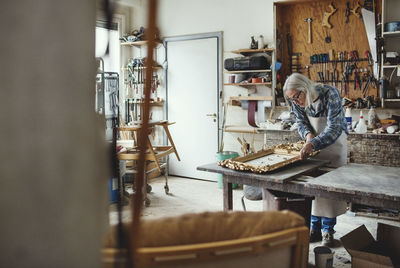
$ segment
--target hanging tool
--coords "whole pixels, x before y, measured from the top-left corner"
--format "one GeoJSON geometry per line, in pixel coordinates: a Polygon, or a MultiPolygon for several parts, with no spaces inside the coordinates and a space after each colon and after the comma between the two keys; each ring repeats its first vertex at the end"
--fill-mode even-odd
{"type": "Polygon", "coordinates": [[[309,79],[311,79],[310,74],[310,67],[311,66],[307,65],[303,67],[307,70],[307,75],[309,79]]]}
{"type": "Polygon", "coordinates": [[[348,2],[346,2],[346,7],[345,14],[346,20],[345,18],[345,23],[348,23],[349,22],[350,10],[350,3],[348,2]]]}
{"type": "Polygon", "coordinates": [[[368,71],[368,73],[363,75],[363,80],[366,81],[365,86],[364,86],[362,91],[364,99],[366,97],[366,93],[368,89],[368,87],[372,80],[371,77],[370,73],[368,71]]]}
{"type": "Polygon", "coordinates": [[[350,52],[350,57],[352,61],[353,65],[354,75],[355,82],[354,83],[354,90],[356,90],[358,86],[359,87],[361,91],[360,81],[361,82],[360,78],[358,74],[357,62],[358,58],[358,54],[356,50],[350,52]]]}
{"type": "Polygon", "coordinates": [[[331,38],[328,34],[328,30],[325,30],[325,32],[326,36],[324,40],[325,40],[325,43],[331,43],[331,38]]]}
{"type": "Polygon", "coordinates": [[[311,44],[312,42],[312,29],[311,24],[313,20],[312,18],[306,18],[304,21],[308,23],[308,43],[311,44]]]}
{"type": "Polygon", "coordinates": [[[360,4],[358,0],[356,6],[352,9],[350,9],[350,12],[354,14],[355,16],[361,20],[362,20],[361,10],[362,6],[360,4]]]}
{"type": "Polygon", "coordinates": [[[368,59],[368,63],[369,67],[371,67],[372,69],[373,62],[374,64],[371,53],[369,53],[371,52],[367,50],[366,52],[365,50],[365,58],[368,59]]]}
{"type": "Polygon", "coordinates": [[[324,27],[328,27],[330,30],[332,27],[333,26],[329,23],[329,19],[337,10],[334,5],[333,2],[331,2],[328,7],[330,8],[330,12],[324,12],[322,22],[322,26],[324,27]]]}
{"type": "Polygon", "coordinates": [[[291,74],[292,64],[292,42],[290,32],[290,26],[288,23],[286,26],[287,30],[286,37],[287,45],[289,60],[289,70],[291,74]]]}

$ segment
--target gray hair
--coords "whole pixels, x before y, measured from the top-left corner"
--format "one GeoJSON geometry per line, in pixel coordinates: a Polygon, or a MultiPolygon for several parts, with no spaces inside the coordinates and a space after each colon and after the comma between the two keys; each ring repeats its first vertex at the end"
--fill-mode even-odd
{"type": "Polygon", "coordinates": [[[304,92],[306,95],[306,106],[310,105],[318,98],[319,94],[316,89],[316,87],[322,85],[319,83],[315,83],[303,75],[298,73],[293,73],[287,78],[283,87],[283,91],[285,99],[287,99],[286,92],[288,90],[296,90],[304,92]]]}

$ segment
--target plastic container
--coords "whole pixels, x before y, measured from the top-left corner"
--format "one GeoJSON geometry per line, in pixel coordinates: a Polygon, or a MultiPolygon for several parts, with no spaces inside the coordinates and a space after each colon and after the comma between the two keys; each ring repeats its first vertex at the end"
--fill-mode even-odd
{"type": "MultiPolygon", "coordinates": [[[[234,158],[240,155],[236,152],[230,151],[224,151],[222,152],[218,152],[216,155],[217,160],[220,161],[229,159],[234,158]]],[[[222,174],[218,174],[217,176],[218,180],[218,186],[221,190],[223,188],[222,177],[223,177],[222,174]]],[[[234,189],[239,187],[238,186],[237,184],[232,184],[232,188],[234,189]]]]}
{"type": "Polygon", "coordinates": [[[347,108],[345,113],[345,117],[347,124],[347,130],[350,131],[352,130],[352,123],[351,108],[347,108]]]}
{"type": "Polygon", "coordinates": [[[109,193],[110,203],[114,203],[118,202],[118,179],[116,178],[113,178],[109,179],[109,193]]]}
{"type": "Polygon", "coordinates": [[[375,111],[374,106],[371,106],[369,111],[368,114],[368,127],[369,129],[373,129],[375,128],[375,124],[377,120],[377,115],[375,111]]]}
{"type": "Polygon", "coordinates": [[[263,35],[259,35],[258,40],[258,49],[263,49],[264,47],[264,40],[263,35]]]}
{"type": "Polygon", "coordinates": [[[366,133],[367,131],[367,126],[364,119],[362,111],[360,111],[360,118],[358,123],[355,129],[355,132],[361,134],[366,133]]]}
{"type": "Polygon", "coordinates": [[[388,132],[386,133],[393,134],[398,130],[398,125],[393,125],[388,127],[387,127],[386,131],[388,132]]]}
{"type": "Polygon", "coordinates": [[[264,210],[283,210],[287,209],[297,213],[305,219],[306,225],[308,228],[310,225],[310,218],[311,218],[310,214],[312,203],[313,197],[304,196],[296,194],[287,193],[278,191],[268,190],[264,197],[264,210]]]}

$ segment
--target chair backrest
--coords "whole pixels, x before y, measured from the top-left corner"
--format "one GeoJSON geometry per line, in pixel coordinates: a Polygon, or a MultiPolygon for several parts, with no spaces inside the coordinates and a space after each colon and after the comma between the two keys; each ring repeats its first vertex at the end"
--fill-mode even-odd
{"type": "MultiPolygon", "coordinates": [[[[300,268],[307,267],[308,260],[309,232],[308,228],[304,226],[292,228],[263,235],[245,238],[223,241],[176,246],[156,247],[146,247],[138,248],[134,258],[135,262],[135,267],[139,268],[160,267],[188,268],[236,268],[263,267],[286,268],[296,267],[300,268]]],[[[128,267],[128,259],[127,251],[110,248],[105,248],[102,253],[103,268],[113,268],[117,262],[121,267],[128,267]]]]}
{"type": "MultiPolygon", "coordinates": [[[[272,267],[303,267],[307,266],[309,232],[302,217],[292,211],[280,211],[246,212],[238,211],[236,212],[209,212],[194,214],[188,214],[177,217],[165,218],[144,221],[141,225],[140,234],[137,240],[138,248],[134,255],[135,267],[157,267],[161,266],[193,268],[198,267],[234,267],[265,267],[265,263],[275,263],[272,267]]],[[[126,251],[115,250],[115,228],[113,233],[107,236],[103,255],[104,264],[127,261],[126,251]]],[[[129,234],[131,226],[125,225],[125,234],[129,234]]]]}

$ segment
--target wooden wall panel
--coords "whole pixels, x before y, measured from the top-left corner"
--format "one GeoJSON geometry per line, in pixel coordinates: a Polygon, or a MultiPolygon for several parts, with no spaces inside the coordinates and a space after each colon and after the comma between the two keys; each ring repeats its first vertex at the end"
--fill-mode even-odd
{"type": "MultiPolygon", "coordinates": [[[[333,27],[330,29],[322,26],[323,13],[330,11],[328,6],[333,1],[313,1],[297,3],[296,2],[281,4],[276,2],[276,12],[277,38],[281,40],[281,46],[277,45],[277,57],[283,62],[283,66],[280,72],[283,83],[289,72],[289,60],[287,48],[287,30],[289,26],[292,40],[293,53],[301,53],[299,60],[299,64],[304,68],[305,65],[310,65],[310,55],[317,54],[328,53],[332,49],[336,52],[357,50],[360,58],[365,58],[364,54],[369,48],[367,37],[363,21],[352,14],[349,17],[349,23],[345,23],[346,2],[350,2],[350,7],[353,8],[357,2],[353,0],[335,0],[333,3],[337,10],[330,18],[330,23],[333,27]],[[310,17],[313,19],[312,26],[312,44],[307,43],[308,35],[308,23],[303,20],[310,17]],[[325,38],[328,34],[331,38],[331,43],[326,43],[325,38]]],[[[347,97],[352,98],[362,97],[362,92],[358,89],[354,91],[354,85],[352,81],[349,85],[347,97]]],[[[310,73],[312,81],[317,81],[317,73],[310,67],[310,73]]],[[[376,90],[370,86],[367,95],[376,95],[376,90]]],[[[359,62],[359,68],[365,68],[368,66],[367,62],[359,62]]],[[[342,77],[341,64],[337,64],[340,81],[342,77]]],[[[380,0],[378,1],[376,10],[379,11],[381,6],[380,0]]],[[[302,69],[302,74],[307,75],[306,69],[302,69]]],[[[354,74],[348,78],[354,80],[354,74]]],[[[340,89],[340,82],[336,87],[340,89]]]]}

